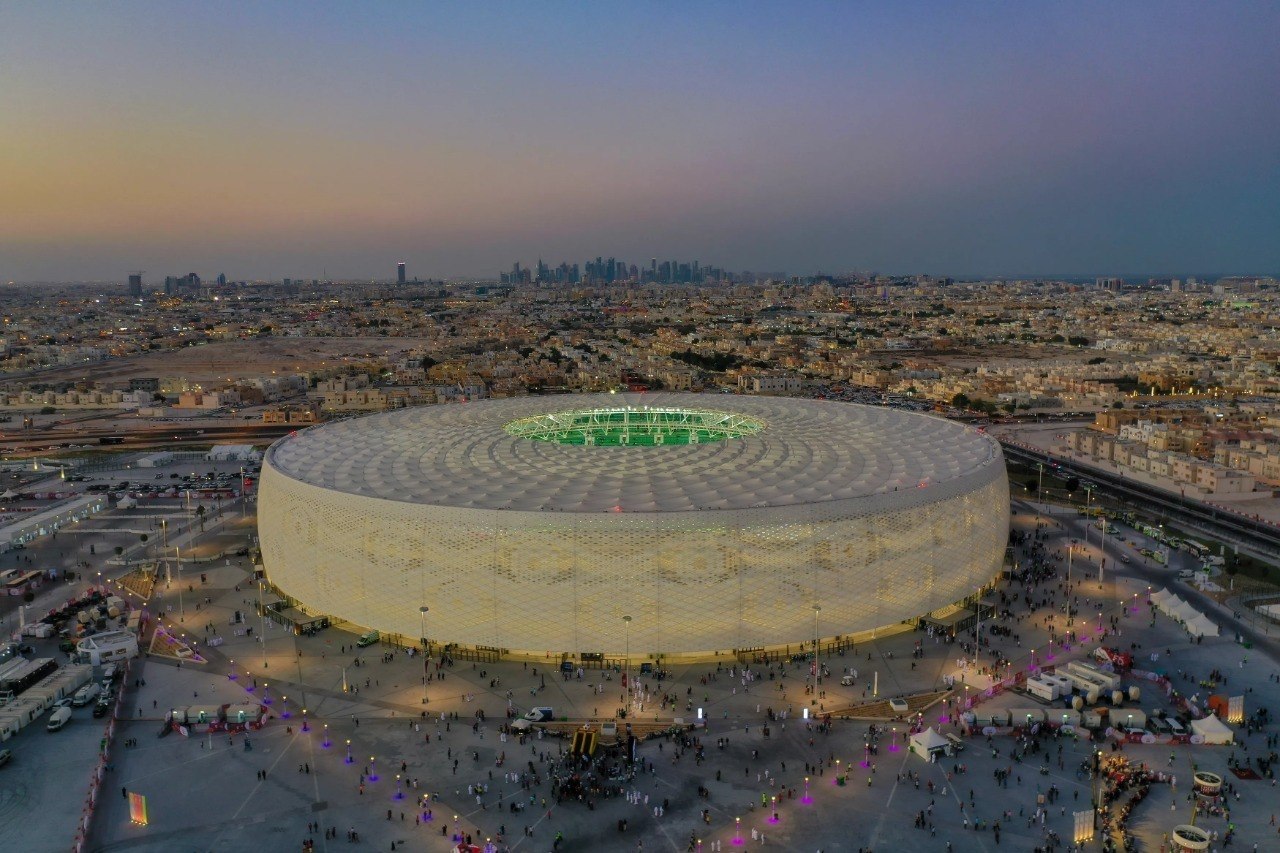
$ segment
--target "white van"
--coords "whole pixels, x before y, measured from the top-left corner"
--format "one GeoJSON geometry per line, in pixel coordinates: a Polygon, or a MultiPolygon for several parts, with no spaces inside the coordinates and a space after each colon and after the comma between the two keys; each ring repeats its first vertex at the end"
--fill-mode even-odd
{"type": "Polygon", "coordinates": [[[72,719],[72,712],[69,707],[63,706],[55,709],[48,722],[47,727],[47,732],[56,732],[62,729],[72,719]]]}

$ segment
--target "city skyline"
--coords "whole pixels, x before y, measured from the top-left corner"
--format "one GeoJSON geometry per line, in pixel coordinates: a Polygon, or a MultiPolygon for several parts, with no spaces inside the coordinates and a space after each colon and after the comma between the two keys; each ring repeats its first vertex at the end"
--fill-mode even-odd
{"type": "Polygon", "coordinates": [[[969,276],[1058,276],[1267,273],[1280,269],[1277,135],[1280,111],[1270,90],[1280,62],[1270,45],[1280,14],[1271,4],[1127,4],[1122,8],[1021,4],[957,10],[948,6],[812,5],[801,11],[705,4],[678,11],[600,6],[554,17],[526,9],[376,7],[356,19],[343,7],[327,4],[207,7],[194,4],[83,6],[56,3],[6,9],[0,40],[7,84],[0,89],[0,151],[11,167],[0,174],[0,281],[122,281],[135,269],[224,271],[233,279],[389,277],[402,259],[416,278],[494,277],[515,258],[709,258],[726,268],[836,274],[855,270],[969,276]]]}

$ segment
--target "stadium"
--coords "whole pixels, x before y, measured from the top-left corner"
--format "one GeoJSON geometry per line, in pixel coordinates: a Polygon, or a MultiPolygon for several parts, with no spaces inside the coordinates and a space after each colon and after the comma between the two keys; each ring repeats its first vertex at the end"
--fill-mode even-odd
{"type": "Polygon", "coordinates": [[[266,454],[260,483],[258,528],[268,581],[306,611],[413,639],[424,629],[432,642],[535,655],[706,656],[855,635],[914,619],[969,597],[999,572],[1008,536],[1008,483],[999,443],[969,426],[900,410],[827,401],[711,394],[651,393],[534,397],[406,409],[323,424],[280,439],[266,454]]]}

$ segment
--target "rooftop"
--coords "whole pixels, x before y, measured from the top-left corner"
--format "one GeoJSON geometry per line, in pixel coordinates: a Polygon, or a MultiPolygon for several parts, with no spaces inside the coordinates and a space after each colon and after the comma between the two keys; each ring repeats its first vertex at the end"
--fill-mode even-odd
{"type": "Polygon", "coordinates": [[[825,401],[728,395],[653,393],[538,397],[414,408],[344,420],[306,429],[277,442],[267,453],[264,477],[276,472],[303,483],[364,497],[460,508],[527,511],[594,512],[667,512],[774,507],[864,498],[888,507],[915,505],[930,500],[918,491],[947,484],[952,494],[981,486],[1004,473],[998,443],[977,430],[935,417],[886,408],[825,401]],[[659,443],[655,436],[684,430],[677,443],[659,443]],[[643,442],[621,441],[627,430],[643,442]],[[716,433],[705,442],[699,431],[716,433]]]}

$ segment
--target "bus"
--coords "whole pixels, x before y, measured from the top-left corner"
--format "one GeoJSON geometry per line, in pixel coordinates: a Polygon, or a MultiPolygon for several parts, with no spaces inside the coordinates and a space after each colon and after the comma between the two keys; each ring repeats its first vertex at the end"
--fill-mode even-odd
{"type": "Polygon", "coordinates": [[[39,586],[43,575],[39,570],[23,573],[4,582],[3,587],[6,594],[13,596],[20,595],[39,586]]]}
{"type": "Polygon", "coordinates": [[[1189,553],[1198,558],[1203,558],[1210,553],[1209,547],[1199,542],[1185,538],[1182,543],[1184,549],[1189,553]]]}

